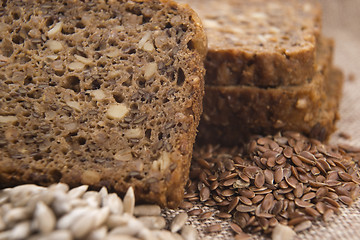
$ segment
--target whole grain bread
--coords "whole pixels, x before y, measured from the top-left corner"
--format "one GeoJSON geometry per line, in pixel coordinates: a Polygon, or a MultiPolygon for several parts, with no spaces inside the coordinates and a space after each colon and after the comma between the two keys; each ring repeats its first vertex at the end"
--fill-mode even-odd
{"type": "Polygon", "coordinates": [[[105,186],[110,190],[122,194],[132,185],[135,190],[136,198],[141,201],[155,202],[163,206],[176,207],[182,199],[185,184],[187,180],[193,144],[201,112],[205,73],[203,63],[206,53],[206,37],[200,21],[195,12],[185,5],[180,5],[170,0],[101,1],[43,0],[24,1],[22,0],[2,1],[0,8],[0,187],[26,183],[48,185],[55,182],[63,182],[73,186],[87,184],[96,189],[105,186]]]}
{"type": "Polygon", "coordinates": [[[312,0],[274,0],[270,1],[262,0],[226,0],[222,1],[214,0],[179,0],[187,3],[197,11],[203,22],[209,40],[209,48],[205,64],[207,72],[205,77],[207,85],[243,85],[263,87],[272,87],[290,85],[298,85],[310,82],[315,73],[314,68],[317,43],[321,28],[321,9],[319,4],[312,0]]]}
{"type": "Polygon", "coordinates": [[[318,49],[318,56],[316,66],[316,73],[311,82],[298,86],[283,86],[275,88],[261,88],[250,86],[205,86],[204,107],[204,112],[199,127],[199,132],[197,140],[198,144],[207,143],[230,145],[245,143],[252,134],[273,134],[281,130],[289,130],[298,131],[316,138],[323,140],[327,138],[335,129],[335,122],[338,118],[338,109],[342,88],[342,78],[340,70],[332,70],[329,77],[329,71],[331,67],[333,48],[333,41],[329,39],[322,39],[318,49]]]}

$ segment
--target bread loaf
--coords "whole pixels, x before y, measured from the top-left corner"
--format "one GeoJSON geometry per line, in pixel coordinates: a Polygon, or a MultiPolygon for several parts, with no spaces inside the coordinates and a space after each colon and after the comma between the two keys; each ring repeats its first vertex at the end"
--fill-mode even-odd
{"type": "Polygon", "coordinates": [[[203,81],[204,71],[203,62],[206,52],[206,38],[198,17],[188,6],[178,4],[170,0],[103,1],[43,0],[25,1],[23,0],[2,1],[0,9],[0,183],[2,187],[25,183],[48,185],[54,182],[63,182],[73,186],[87,184],[95,188],[105,187],[122,195],[130,185],[135,189],[136,198],[142,201],[155,202],[162,206],[175,207],[181,202],[187,178],[196,130],[202,110],[203,81]]]}
{"type": "Polygon", "coordinates": [[[311,0],[274,0],[270,1],[262,0],[226,0],[222,1],[214,0],[180,0],[187,3],[197,11],[203,22],[209,40],[209,49],[205,64],[206,68],[206,85],[243,85],[263,87],[263,88],[290,85],[299,85],[309,82],[315,73],[314,68],[317,42],[320,34],[321,22],[321,9],[319,4],[311,0]]]}
{"type": "Polygon", "coordinates": [[[298,86],[283,86],[267,89],[251,86],[205,86],[204,111],[199,127],[198,143],[210,143],[228,145],[233,145],[247,141],[250,136],[254,134],[274,134],[281,130],[291,130],[298,131],[316,138],[323,140],[327,138],[335,129],[335,122],[338,118],[338,109],[342,88],[342,74],[337,70],[333,70],[329,77],[329,71],[331,67],[333,48],[333,41],[328,39],[323,39],[318,49],[318,55],[316,73],[311,82],[298,86]]]}

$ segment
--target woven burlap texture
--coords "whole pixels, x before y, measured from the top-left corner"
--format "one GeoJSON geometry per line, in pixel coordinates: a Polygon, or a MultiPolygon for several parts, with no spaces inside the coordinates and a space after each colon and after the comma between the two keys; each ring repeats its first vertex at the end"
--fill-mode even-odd
{"type": "MultiPolygon", "coordinates": [[[[360,0],[319,0],[323,7],[323,32],[325,36],[333,37],[336,43],[335,52],[334,64],[342,69],[345,75],[345,80],[343,92],[343,97],[340,106],[340,112],[341,118],[337,123],[338,130],[331,136],[330,143],[335,145],[340,144],[345,144],[356,147],[360,147],[360,44],[360,29],[358,24],[360,8],[360,0]],[[349,135],[350,138],[344,136],[349,135]]],[[[325,223],[321,221],[314,222],[312,227],[308,230],[297,235],[295,239],[300,240],[334,239],[339,240],[355,240],[360,239],[360,201],[358,200],[351,208],[341,206],[341,214],[333,216],[330,221],[325,223]]],[[[200,220],[196,217],[190,217],[190,223],[199,230],[202,239],[233,239],[234,235],[230,229],[228,223],[214,218],[205,221],[200,220]],[[209,234],[203,230],[208,226],[217,223],[222,223],[222,232],[209,234]]],[[[257,240],[270,238],[262,235],[253,235],[250,239],[257,240]]],[[[199,205],[194,208],[201,208],[205,211],[218,211],[215,209],[199,205]]],[[[166,216],[171,219],[180,211],[169,211],[166,216]]]]}

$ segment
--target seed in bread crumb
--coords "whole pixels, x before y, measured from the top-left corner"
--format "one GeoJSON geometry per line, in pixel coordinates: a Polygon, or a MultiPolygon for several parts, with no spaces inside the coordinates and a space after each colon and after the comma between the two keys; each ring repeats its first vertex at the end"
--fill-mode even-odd
{"type": "Polygon", "coordinates": [[[106,98],[106,96],[103,90],[99,89],[91,91],[90,90],[90,95],[97,101],[99,101],[106,98]]]}
{"type": "Polygon", "coordinates": [[[16,122],[18,120],[16,116],[0,116],[0,123],[9,123],[16,122]]]}
{"type": "Polygon", "coordinates": [[[170,158],[169,153],[165,152],[163,152],[159,158],[158,160],[154,161],[152,167],[154,170],[163,171],[167,169],[170,165],[170,158]]]}
{"type": "Polygon", "coordinates": [[[59,51],[63,50],[63,46],[61,42],[59,41],[53,40],[49,40],[47,43],[47,45],[52,51],[56,53],[57,52],[61,52],[59,51]]]}
{"type": "Polygon", "coordinates": [[[90,65],[89,64],[93,63],[93,60],[92,59],[83,57],[75,54],[74,57],[80,62],[84,64],[90,65]]]}
{"type": "Polygon", "coordinates": [[[81,107],[79,102],[73,101],[67,101],[66,104],[70,107],[78,111],[81,111],[81,107]]]}
{"type": "Polygon", "coordinates": [[[296,106],[296,108],[301,109],[305,109],[307,106],[307,100],[304,98],[300,99],[298,99],[296,106]]]}
{"type": "Polygon", "coordinates": [[[141,138],[143,134],[141,133],[143,133],[140,128],[136,128],[134,129],[130,129],[126,130],[125,135],[127,138],[132,139],[136,139],[141,138]]]}
{"type": "Polygon", "coordinates": [[[128,107],[124,104],[113,104],[111,105],[110,105],[107,111],[106,115],[109,119],[113,119],[122,120],[126,115],[129,111],[128,107]]]}
{"type": "Polygon", "coordinates": [[[58,22],[52,29],[48,31],[48,37],[52,37],[56,35],[57,33],[61,32],[63,25],[63,23],[62,22],[58,22]]]}
{"type": "Polygon", "coordinates": [[[147,81],[148,80],[153,76],[154,76],[157,70],[157,65],[154,61],[153,63],[150,63],[144,66],[144,77],[147,81]]]}
{"type": "Polygon", "coordinates": [[[70,66],[68,66],[70,70],[76,71],[80,71],[84,69],[85,65],[83,63],[79,62],[75,61],[77,62],[73,62],[68,65],[70,66]]]}

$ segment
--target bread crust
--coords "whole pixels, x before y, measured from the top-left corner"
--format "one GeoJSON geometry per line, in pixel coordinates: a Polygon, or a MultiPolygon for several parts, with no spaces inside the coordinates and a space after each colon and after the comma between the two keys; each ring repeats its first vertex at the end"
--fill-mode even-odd
{"type": "Polygon", "coordinates": [[[317,47],[321,26],[321,7],[316,1],[302,0],[277,0],[273,1],[255,0],[225,0],[220,2],[216,0],[180,0],[190,4],[198,13],[203,22],[209,41],[209,49],[205,64],[207,71],[205,80],[207,85],[222,86],[231,86],[240,85],[255,86],[264,88],[282,86],[300,85],[310,81],[315,73],[314,68],[317,47]]]}
{"type": "Polygon", "coordinates": [[[204,112],[199,126],[198,143],[219,143],[229,146],[245,143],[252,134],[274,134],[279,131],[284,130],[289,130],[298,131],[316,138],[323,140],[327,139],[331,133],[335,130],[335,122],[339,118],[338,109],[342,88],[342,73],[338,70],[330,70],[331,66],[333,50],[333,41],[330,39],[322,39],[318,52],[318,57],[316,67],[316,73],[311,82],[298,86],[283,86],[267,89],[250,86],[205,86],[204,108],[204,112]]]}

